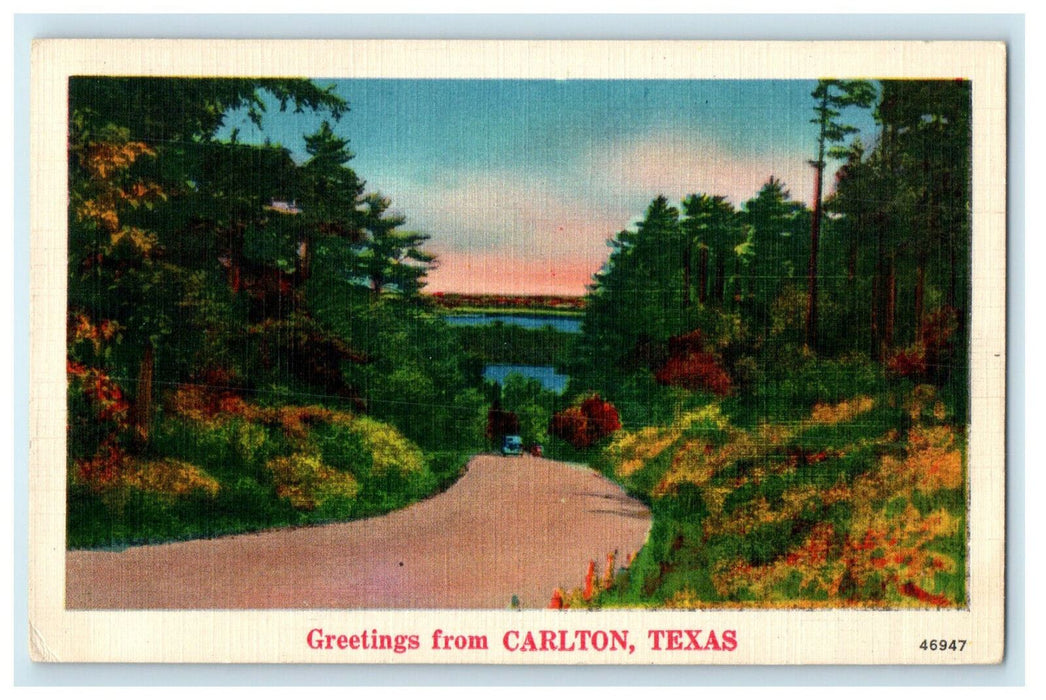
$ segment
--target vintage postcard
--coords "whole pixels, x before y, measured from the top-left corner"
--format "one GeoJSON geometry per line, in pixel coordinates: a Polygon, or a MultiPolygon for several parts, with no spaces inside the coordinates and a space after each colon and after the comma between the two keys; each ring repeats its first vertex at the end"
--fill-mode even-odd
{"type": "Polygon", "coordinates": [[[35,661],[583,664],[991,664],[1004,657],[1006,46],[987,42],[116,41],[48,39],[34,44],[32,70],[30,649],[35,661]]]}

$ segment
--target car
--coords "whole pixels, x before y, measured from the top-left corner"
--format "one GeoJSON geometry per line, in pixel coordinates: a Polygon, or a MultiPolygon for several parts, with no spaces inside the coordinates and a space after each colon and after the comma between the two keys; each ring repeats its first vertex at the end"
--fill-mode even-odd
{"type": "Polygon", "coordinates": [[[522,456],[524,452],[522,438],[518,435],[508,435],[503,437],[503,441],[501,451],[504,456],[522,456]]]}

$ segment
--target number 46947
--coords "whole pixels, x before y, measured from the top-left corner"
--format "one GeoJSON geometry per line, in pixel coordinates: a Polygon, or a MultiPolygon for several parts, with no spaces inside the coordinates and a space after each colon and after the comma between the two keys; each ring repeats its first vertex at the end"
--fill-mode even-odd
{"type": "Polygon", "coordinates": [[[924,639],[919,646],[920,649],[932,651],[963,651],[968,640],[962,639],[934,639],[928,640],[924,639]]]}

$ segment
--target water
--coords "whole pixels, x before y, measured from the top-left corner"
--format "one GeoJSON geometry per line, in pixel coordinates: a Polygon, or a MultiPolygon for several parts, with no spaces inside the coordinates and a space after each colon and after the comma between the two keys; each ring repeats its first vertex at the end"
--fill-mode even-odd
{"type": "Polygon", "coordinates": [[[581,333],[581,317],[571,316],[532,314],[521,315],[511,314],[494,314],[470,313],[468,314],[449,314],[444,317],[448,324],[454,326],[475,326],[490,325],[496,322],[518,326],[528,329],[541,329],[550,325],[554,330],[569,333],[581,333]]]}
{"type": "Polygon", "coordinates": [[[525,377],[538,380],[545,389],[557,393],[563,393],[569,379],[568,375],[557,373],[554,367],[550,366],[516,365],[506,364],[492,364],[485,367],[483,375],[484,379],[502,384],[508,376],[515,374],[525,377]]]}

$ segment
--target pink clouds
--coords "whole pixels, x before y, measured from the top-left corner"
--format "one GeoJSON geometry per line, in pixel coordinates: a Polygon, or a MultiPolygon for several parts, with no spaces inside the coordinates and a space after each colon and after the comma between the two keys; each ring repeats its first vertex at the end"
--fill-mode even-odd
{"type": "Polygon", "coordinates": [[[650,198],[662,193],[675,202],[692,193],[701,193],[727,196],[737,207],[752,198],[772,174],[783,181],[791,192],[793,199],[809,203],[812,198],[813,171],[801,154],[772,150],[753,155],[731,153],[715,142],[690,134],[662,133],[635,140],[616,143],[591,156],[590,169],[593,177],[610,177],[609,189],[647,194],[650,198]]]}
{"type": "Polygon", "coordinates": [[[440,255],[440,265],[427,276],[428,290],[467,293],[498,293],[540,295],[582,295],[599,265],[580,260],[547,256],[530,257],[513,253],[471,252],[452,251],[440,255]]]}
{"type": "Polygon", "coordinates": [[[627,225],[630,214],[620,200],[603,207],[592,205],[580,187],[553,184],[515,173],[470,173],[438,185],[413,185],[404,181],[392,189],[399,193],[397,205],[408,217],[408,225],[432,235],[429,247],[439,258],[439,266],[428,275],[429,290],[486,293],[583,294],[591,276],[608,256],[606,241],[627,225]]]}

